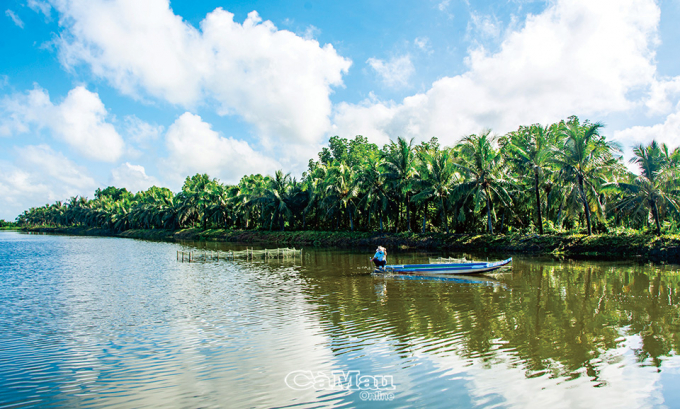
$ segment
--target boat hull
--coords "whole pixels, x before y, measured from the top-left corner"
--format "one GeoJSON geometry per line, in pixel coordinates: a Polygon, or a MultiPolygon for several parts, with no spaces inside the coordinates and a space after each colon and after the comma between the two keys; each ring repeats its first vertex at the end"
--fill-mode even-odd
{"type": "Polygon", "coordinates": [[[508,265],[512,262],[512,258],[496,262],[468,263],[444,264],[386,265],[383,272],[403,274],[434,275],[440,275],[453,274],[455,275],[487,273],[501,268],[508,265]]]}

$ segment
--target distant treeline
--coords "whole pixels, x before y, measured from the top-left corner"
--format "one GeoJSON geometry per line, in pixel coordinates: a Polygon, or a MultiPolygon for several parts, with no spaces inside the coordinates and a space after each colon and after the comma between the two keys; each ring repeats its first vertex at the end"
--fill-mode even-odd
{"type": "Polygon", "coordinates": [[[17,226],[17,223],[13,222],[8,222],[3,219],[0,219],[0,229],[7,228],[13,228],[17,226]]]}
{"type": "Polygon", "coordinates": [[[506,135],[494,136],[489,131],[466,136],[454,147],[442,147],[436,138],[417,144],[400,137],[380,148],[361,135],[349,140],[334,135],[318,155],[318,160],[311,159],[300,180],[278,170],[273,176],[256,174],[242,177],[238,185],[225,185],[203,173],[187,177],[181,191],[175,194],[166,188],[154,187],[136,194],[114,187],[96,190],[93,200],[74,196],[66,203],[59,202],[27,210],[16,219],[20,226],[82,226],[107,228],[118,232],[130,229],[176,229],[189,227],[238,229],[404,231],[430,231],[466,233],[549,232],[615,233],[630,230],[657,233],[677,233],[680,222],[680,151],[655,142],[635,148],[632,161],[639,169],[639,175],[630,172],[624,164],[619,147],[600,133],[603,125],[571,117],[556,124],[522,126],[506,135]]]}

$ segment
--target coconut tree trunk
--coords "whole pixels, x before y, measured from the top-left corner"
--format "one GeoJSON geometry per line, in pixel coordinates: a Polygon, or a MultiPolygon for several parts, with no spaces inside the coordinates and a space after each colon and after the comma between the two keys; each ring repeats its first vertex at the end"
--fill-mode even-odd
{"type": "Polygon", "coordinates": [[[652,211],[655,219],[656,227],[656,235],[659,236],[661,235],[661,227],[659,214],[659,210],[657,204],[655,200],[653,200],[652,203],[652,211]]]}
{"type": "Polygon", "coordinates": [[[580,174],[578,177],[579,187],[584,206],[584,209],[585,213],[588,232],[588,235],[592,235],[592,230],[590,212],[583,184],[583,178],[580,174]]]}
{"type": "Polygon", "coordinates": [[[538,168],[534,168],[535,174],[535,190],[537,210],[538,220],[539,232],[542,236],[544,233],[542,220],[541,205],[539,189],[539,175],[538,168]]]}
{"type": "Polygon", "coordinates": [[[423,219],[421,233],[425,233],[426,224],[427,218],[427,204],[425,204],[423,211],[423,219]]]}
{"type": "Polygon", "coordinates": [[[382,234],[384,230],[383,229],[383,219],[382,210],[380,213],[379,220],[380,227],[380,231],[382,234]]]}
{"type": "Polygon", "coordinates": [[[502,214],[501,222],[499,230],[500,235],[501,234],[503,234],[504,228],[505,210],[505,208],[504,207],[502,214]]]}
{"type": "Polygon", "coordinates": [[[492,217],[491,211],[490,198],[487,189],[486,193],[486,197],[487,217],[487,224],[488,232],[489,234],[493,234],[493,230],[492,217]]]}
{"type": "Polygon", "coordinates": [[[397,199],[397,217],[395,225],[395,233],[398,233],[399,231],[399,225],[401,221],[401,206],[400,201],[399,203],[397,199]]]}
{"type": "Polygon", "coordinates": [[[446,233],[448,234],[449,233],[449,229],[448,227],[446,210],[444,204],[443,198],[440,197],[440,206],[441,210],[442,224],[444,225],[446,233]]]}
{"type": "Polygon", "coordinates": [[[350,225],[350,229],[353,233],[354,229],[354,225],[353,220],[352,213],[351,209],[348,209],[348,213],[350,225]]]}
{"type": "Polygon", "coordinates": [[[406,207],[407,225],[407,231],[411,232],[410,212],[409,199],[409,195],[407,192],[406,197],[406,204],[405,202],[406,207]]]}

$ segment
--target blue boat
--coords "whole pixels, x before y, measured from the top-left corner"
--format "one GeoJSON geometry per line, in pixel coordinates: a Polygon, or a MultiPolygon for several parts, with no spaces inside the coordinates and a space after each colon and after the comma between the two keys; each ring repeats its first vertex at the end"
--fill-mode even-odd
{"type": "Polygon", "coordinates": [[[478,274],[485,273],[496,270],[508,265],[512,262],[512,257],[505,260],[494,262],[480,262],[460,263],[438,264],[421,264],[399,265],[387,265],[382,269],[376,270],[376,272],[383,272],[405,274],[432,274],[436,275],[449,274],[478,274]]]}

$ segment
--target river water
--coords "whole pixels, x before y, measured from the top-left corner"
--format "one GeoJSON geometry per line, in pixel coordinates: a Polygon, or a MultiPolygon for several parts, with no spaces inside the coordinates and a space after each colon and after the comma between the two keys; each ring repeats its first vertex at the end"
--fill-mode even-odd
{"type": "MultiPolygon", "coordinates": [[[[215,407],[513,407],[567,408],[680,407],[680,276],[679,267],[622,263],[558,261],[516,257],[511,270],[485,279],[419,280],[371,275],[366,252],[308,248],[296,260],[177,262],[176,251],[199,248],[242,249],[237,245],[221,243],[167,243],[115,238],[53,236],[0,232],[0,407],[215,407]]],[[[427,262],[429,257],[449,254],[388,251],[390,263],[427,262]]]]}

